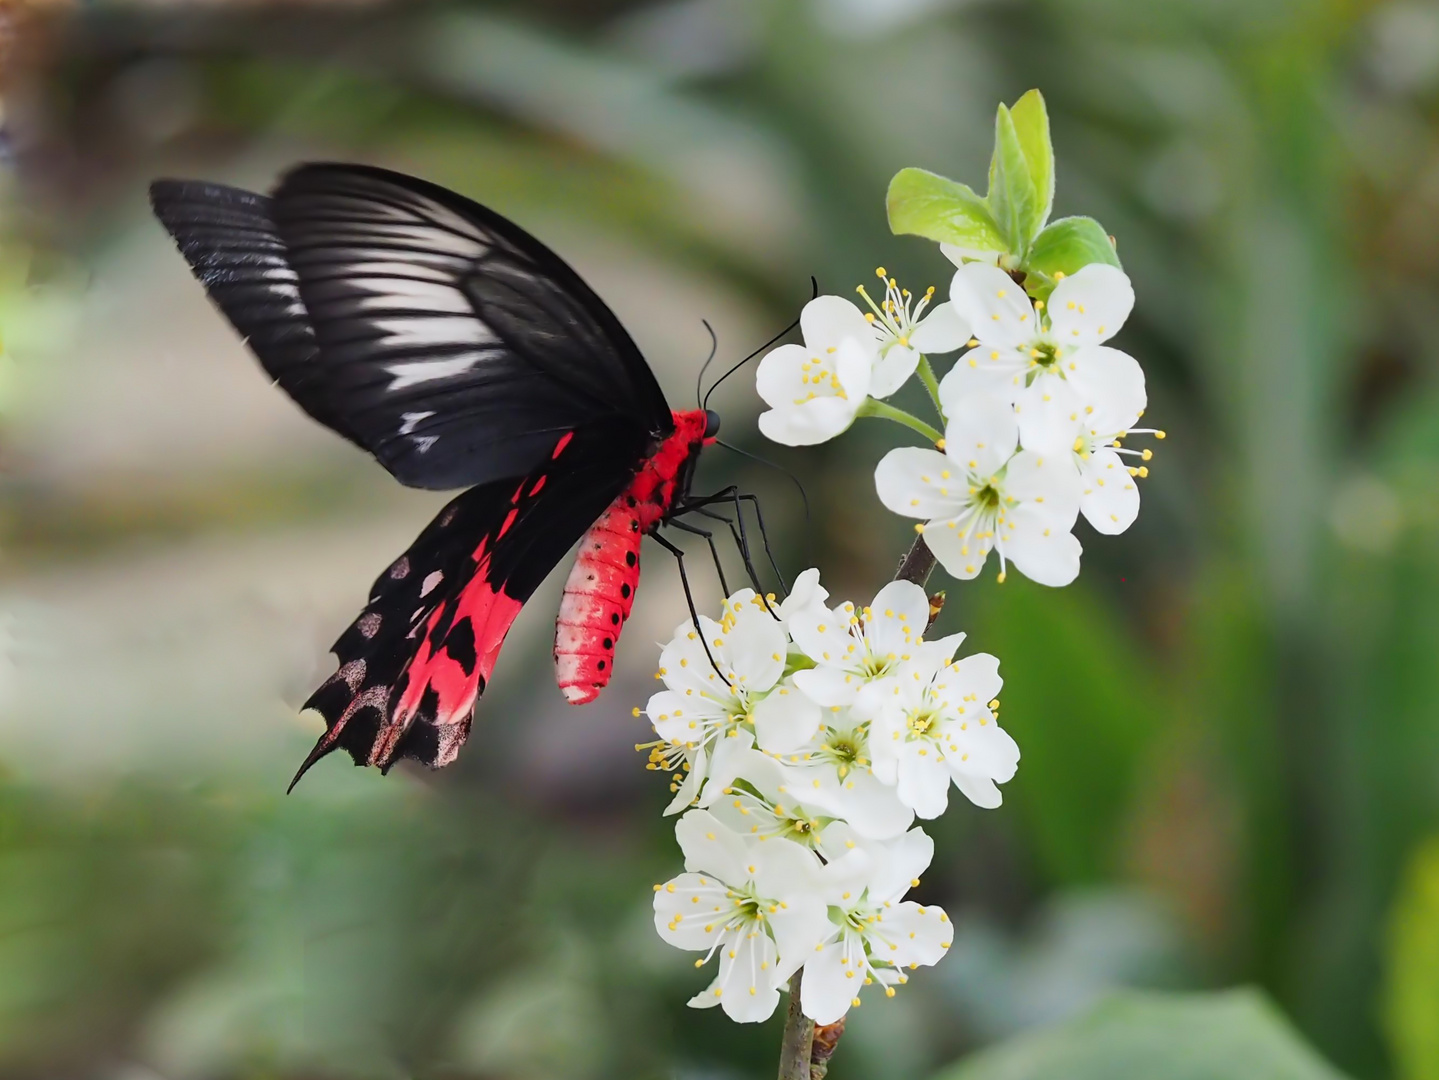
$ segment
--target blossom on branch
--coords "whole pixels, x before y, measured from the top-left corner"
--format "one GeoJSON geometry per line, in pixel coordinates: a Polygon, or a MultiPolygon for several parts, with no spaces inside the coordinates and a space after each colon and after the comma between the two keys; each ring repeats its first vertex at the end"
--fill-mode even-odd
{"type": "Polygon", "coordinates": [[[770,408],[757,419],[761,431],[771,440],[788,445],[811,445],[826,441],[848,429],[871,391],[880,354],[873,330],[855,304],[836,296],[819,296],[807,303],[801,314],[800,326],[805,344],[785,344],[773,350],[760,361],[756,376],[757,392],[770,408]]]}
{"type": "Polygon", "coordinates": [[[977,395],[960,401],[950,414],[943,451],[904,446],[890,451],[877,466],[875,481],[880,501],[894,513],[926,520],[917,529],[946,571],[959,579],[975,578],[993,549],[1001,562],[999,580],[1004,581],[1008,561],[1037,583],[1055,586],[1069,584],[1078,574],[1081,546],[1069,531],[1077,518],[1080,492],[1078,475],[1065,457],[1017,449],[1018,425],[1012,409],[995,398],[977,395]]]}
{"type": "Polygon", "coordinates": [[[686,872],[654,888],[654,925],[663,939],[679,948],[707,954],[694,965],[699,967],[718,954],[719,970],[711,985],[688,1002],[693,1008],[720,1006],[730,1018],[739,1022],[758,1022],[770,1017],[779,999],[779,989],[830,928],[819,884],[820,863],[810,851],[787,840],[775,839],[763,844],[746,840],[705,810],[694,810],[677,822],[675,835],[685,856],[686,872]]]}
{"type": "Polygon", "coordinates": [[[906,971],[938,963],[952,943],[952,925],[942,908],[901,900],[933,860],[933,840],[917,828],[888,843],[864,845],[826,867],[827,886],[824,898],[830,909],[830,931],[805,960],[801,1003],[804,1014],[819,1024],[832,1024],[859,1003],[863,986],[880,984],[890,998],[907,979],[906,971]]]}
{"type": "Polygon", "coordinates": [[[720,623],[701,616],[698,631],[689,621],[678,627],[672,640],[663,647],[656,676],[667,688],[653,695],[643,709],[660,740],[640,746],[649,750],[652,768],[685,774],[668,811],[677,812],[692,803],[701,789],[718,746],[725,740],[748,734],[764,751],[787,752],[809,741],[820,725],[820,708],[784,678],[789,641],[779,614],[751,590],[743,590],[726,600],[720,623]]]}
{"type": "Polygon", "coordinates": [[[1135,303],[1132,287],[1123,271],[1105,264],[1091,264],[1057,284],[1047,304],[1033,302],[1008,274],[992,265],[973,263],[959,268],[951,286],[952,303],[971,326],[978,345],[960,357],[940,385],[940,400],[947,416],[952,416],[961,402],[977,394],[995,398],[1015,407],[1021,418],[1021,440],[1026,449],[1041,449],[1044,431],[1024,422],[1030,414],[1067,388],[1082,407],[1119,409],[1138,398],[1143,409],[1144,376],[1137,362],[1126,354],[1103,344],[1119,331],[1135,303]]]}

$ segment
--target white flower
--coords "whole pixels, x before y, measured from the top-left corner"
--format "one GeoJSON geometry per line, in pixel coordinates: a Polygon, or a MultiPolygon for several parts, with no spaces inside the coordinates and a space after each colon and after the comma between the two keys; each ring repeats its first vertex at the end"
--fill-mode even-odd
{"type": "Polygon", "coordinates": [[[739,834],[758,840],[781,838],[822,852],[826,827],[835,821],[834,815],[810,803],[803,789],[797,789],[776,759],[750,747],[716,758],[700,806],[709,810],[739,834]]]}
{"type": "Polygon", "coordinates": [[[956,272],[951,289],[952,302],[971,327],[979,345],[959,358],[940,384],[941,406],[950,417],[961,401],[976,394],[993,396],[1016,406],[1022,415],[1057,394],[1058,388],[1068,384],[1082,404],[1098,407],[1144,397],[1144,376],[1137,362],[1125,353],[1102,344],[1119,331],[1133,306],[1134,294],[1128,278],[1119,268],[1093,263],[1059,282],[1043,309],[1032,304],[1022,288],[996,266],[970,262],[956,272]]]}
{"type": "Polygon", "coordinates": [[[883,845],[868,845],[825,868],[830,883],[825,898],[831,907],[830,932],[805,961],[801,1003],[804,1014],[820,1024],[834,1023],[860,1002],[861,987],[877,982],[893,997],[896,986],[907,981],[905,970],[935,964],[950,947],[953,929],[944,910],[901,899],[928,866],[933,856],[933,840],[917,829],[883,845]]]}
{"type": "Polygon", "coordinates": [[[875,774],[869,721],[860,719],[849,709],[833,707],[825,713],[826,721],[811,741],[793,751],[776,757],[786,778],[780,795],[796,795],[804,804],[848,823],[859,836],[884,840],[902,833],[913,822],[913,810],[902,802],[891,779],[887,784],[875,774]]]}
{"type": "Polygon", "coordinates": [[[883,504],[895,513],[928,520],[918,530],[945,569],[956,578],[972,579],[980,572],[991,549],[997,550],[1001,561],[1000,580],[1004,580],[1006,560],[1011,561],[1029,578],[1052,587],[1070,583],[1078,574],[1081,545],[1069,532],[1078,514],[1079,480],[1068,459],[1026,450],[1015,453],[1018,431],[1012,408],[994,398],[975,396],[958,403],[950,414],[944,452],[912,447],[892,449],[876,469],[876,489],[883,504]]]}
{"type": "Polygon", "coordinates": [[[701,615],[699,632],[686,621],[662,650],[657,676],[668,688],[652,696],[644,709],[661,741],[639,746],[650,751],[651,768],[688,772],[667,812],[675,812],[690,804],[700,792],[718,741],[752,732],[756,744],[770,752],[786,752],[808,741],[819,727],[819,708],[788,682],[781,683],[789,642],[783,626],[751,590],[743,590],[727,600],[719,624],[701,615]]]}
{"type": "Polygon", "coordinates": [[[819,705],[827,707],[852,705],[860,689],[871,681],[886,678],[920,646],[929,615],[929,601],[923,589],[908,581],[894,581],[882,588],[871,604],[857,613],[853,603],[847,601],[833,610],[814,603],[791,617],[789,629],[795,643],[816,666],[794,672],[795,684],[819,705]]]}
{"type": "Polygon", "coordinates": [[[688,1002],[694,1008],[720,1005],[731,1019],[740,1022],[758,1022],[770,1017],[779,999],[778,987],[804,962],[830,927],[818,884],[819,862],[809,850],[783,839],[749,843],[705,810],[687,813],[676,825],[676,837],[684,853],[686,872],[654,889],[655,928],[667,942],[681,949],[706,952],[697,968],[719,953],[719,973],[710,986],[688,1002]]]}
{"type": "Polygon", "coordinates": [[[856,709],[873,715],[872,742],[875,775],[882,781],[895,784],[899,798],[922,818],[935,818],[946,810],[951,780],[974,804],[986,808],[998,807],[1003,799],[996,785],[1010,780],[1018,767],[1019,749],[1010,735],[1001,729],[993,712],[1002,683],[996,658],[985,653],[937,667],[928,662],[908,663],[902,676],[886,687],[872,687],[856,709]]]}
{"type": "Polygon", "coordinates": [[[873,330],[855,305],[838,296],[819,296],[807,303],[799,320],[805,344],[785,344],[769,352],[759,364],[756,377],[757,393],[771,407],[758,418],[759,429],[771,440],[788,445],[811,445],[826,441],[847,429],[870,392],[879,353],[873,330]]]}
{"type": "Polygon", "coordinates": [[[931,286],[917,302],[909,291],[900,288],[895,279],[886,277],[886,270],[881,266],[875,273],[886,285],[885,299],[877,305],[862,286],[857,290],[873,311],[864,317],[870,322],[879,346],[881,358],[875,368],[869,395],[878,398],[888,397],[900,388],[916,370],[921,355],[952,352],[962,347],[970,337],[970,329],[951,301],[938,304],[926,313],[935,291],[931,286]]]}
{"type": "Polygon", "coordinates": [[[1091,525],[1102,534],[1122,534],[1137,517],[1140,501],[1137,480],[1148,475],[1147,465],[1127,465],[1123,457],[1133,456],[1147,463],[1153,456],[1149,449],[1139,450],[1124,447],[1121,440],[1129,434],[1151,433],[1162,439],[1165,433],[1134,428],[1146,406],[1142,387],[1127,400],[1116,397],[1097,405],[1085,405],[1067,387],[1018,417],[1022,442],[1034,450],[1071,459],[1081,480],[1079,508],[1091,525]]]}

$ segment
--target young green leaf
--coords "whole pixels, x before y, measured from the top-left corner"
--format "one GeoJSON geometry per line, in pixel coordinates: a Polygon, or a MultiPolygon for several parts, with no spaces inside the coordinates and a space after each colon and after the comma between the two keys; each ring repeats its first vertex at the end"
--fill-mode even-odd
{"type": "Polygon", "coordinates": [[[990,212],[1012,251],[1023,255],[1041,223],[1040,201],[1010,110],[1002,103],[997,110],[995,144],[990,167],[987,201],[990,212]]]}
{"type": "Polygon", "coordinates": [[[1067,217],[1052,222],[1037,235],[1021,268],[1027,273],[1026,290],[1036,299],[1046,299],[1059,276],[1069,276],[1091,263],[1103,263],[1122,268],[1115,247],[1101,225],[1090,217],[1067,217]]]}
{"type": "Polygon", "coordinates": [[[1009,248],[985,205],[985,201],[966,185],[918,168],[905,168],[896,174],[890,183],[887,195],[887,208],[890,227],[895,234],[910,234],[972,250],[1008,252],[1009,248]]]}
{"type": "Polygon", "coordinates": [[[1045,102],[1039,90],[1031,89],[1018,100],[1011,110],[1011,116],[1020,146],[1026,159],[1039,204],[1039,211],[1036,230],[1044,225],[1052,209],[1055,185],[1054,157],[1045,102]]]}

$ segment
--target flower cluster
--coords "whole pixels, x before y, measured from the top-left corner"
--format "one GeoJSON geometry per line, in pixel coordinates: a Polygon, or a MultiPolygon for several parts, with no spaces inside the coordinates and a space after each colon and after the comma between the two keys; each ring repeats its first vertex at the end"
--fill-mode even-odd
{"type": "MultiPolygon", "coordinates": [[[[1061,271],[1047,301],[1033,300],[1008,272],[989,261],[970,261],[951,249],[958,263],[947,301],[924,314],[932,289],[917,303],[889,277],[885,301],[866,316],[841,297],[821,296],[810,302],[801,319],[806,345],[785,345],[765,356],[758,373],[759,393],[771,407],[759,420],[770,439],[793,445],[822,441],[839,433],[866,410],[865,394],[877,399],[893,393],[916,370],[927,380],[945,425],[933,449],[907,447],[891,450],[875,470],[879,500],[895,513],[922,520],[916,528],[949,574],[967,580],[979,575],[991,551],[997,553],[1001,582],[1010,562],[1034,581],[1060,587],[1078,574],[1081,546],[1071,531],[1081,513],[1098,533],[1122,533],[1138,516],[1138,480],[1147,476],[1152,450],[1125,447],[1127,436],[1165,433],[1136,427],[1146,407],[1145,377],[1136,360],[1106,343],[1122,328],[1135,299],[1124,271],[1106,263],[1091,263],[1067,277],[1061,271]],[[924,354],[955,351],[969,346],[937,385],[924,354]]],[[[869,405],[870,414],[913,420],[888,406],[869,405]]]]}
{"type": "Polygon", "coordinates": [[[997,721],[998,660],[982,653],[955,660],[963,634],[925,641],[931,606],[922,588],[902,580],[885,586],[868,607],[830,606],[817,571],[809,570],[783,604],[745,589],[726,600],[721,620],[682,624],[663,650],[658,678],[666,685],[643,708],[658,738],[644,745],[651,769],[673,773],[670,813],[682,813],[675,832],[685,857],[685,873],[654,888],[655,924],[662,937],[677,947],[704,953],[696,967],[718,956],[718,974],[689,1004],[696,1007],[720,1006],[735,1021],[759,1021],[770,1016],[788,979],[803,967],[801,1006],[816,1023],[833,1023],[860,1001],[861,987],[878,984],[891,997],[913,969],[937,963],[949,946],[952,930],[942,909],[903,899],[933,859],[933,842],[913,821],[943,814],[952,784],[979,807],[999,806],[999,789],[1016,771],[1019,749],[997,721]]]}

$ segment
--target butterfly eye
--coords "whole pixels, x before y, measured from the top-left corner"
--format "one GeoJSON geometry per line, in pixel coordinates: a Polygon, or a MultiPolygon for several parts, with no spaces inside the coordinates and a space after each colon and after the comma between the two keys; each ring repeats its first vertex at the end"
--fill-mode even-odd
{"type": "Polygon", "coordinates": [[[706,410],[706,425],[703,438],[708,439],[716,437],[720,428],[720,418],[718,414],[711,410],[706,410]]]}

